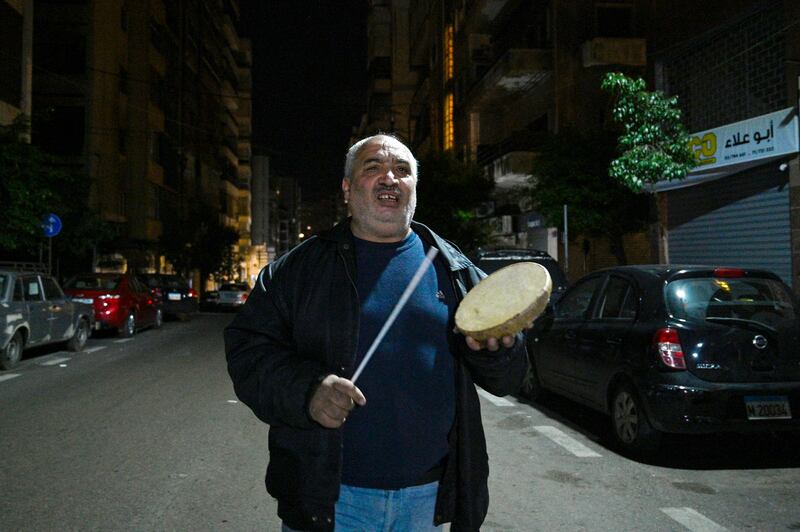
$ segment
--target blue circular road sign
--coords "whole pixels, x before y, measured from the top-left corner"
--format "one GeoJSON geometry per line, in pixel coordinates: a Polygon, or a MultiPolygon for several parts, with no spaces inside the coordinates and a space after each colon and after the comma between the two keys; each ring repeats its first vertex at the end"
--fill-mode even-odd
{"type": "Polygon", "coordinates": [[[42,222],[42,226],[45,237],[53,237],[59,234],[62,228],[62,223],[59,217],[55,213],[51,213],[44,216],[42,222]]]}

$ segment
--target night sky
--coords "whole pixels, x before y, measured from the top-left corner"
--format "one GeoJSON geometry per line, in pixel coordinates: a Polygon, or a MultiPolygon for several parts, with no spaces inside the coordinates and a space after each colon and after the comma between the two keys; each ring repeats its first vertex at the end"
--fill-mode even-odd
{"type": "Polygon", "coordinates": [[[242,0],[242,33],[253,41],[253,144],[255,153],[270,155],[271,173],[297,177],[301,183],[303,198],[309,200],[337,192],[341,181],[344,157],[352,127],[358,124],[366,106],[366,20],[367,2],[363,0],[316,0],[299,2],[295,0],[242,0]]]}

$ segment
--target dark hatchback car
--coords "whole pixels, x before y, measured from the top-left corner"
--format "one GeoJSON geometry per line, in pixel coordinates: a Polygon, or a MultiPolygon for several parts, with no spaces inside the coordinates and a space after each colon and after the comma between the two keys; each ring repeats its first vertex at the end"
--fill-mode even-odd
{"type": "Polygon", "coordinates": [[[161,300],[164,317],[176,317],[185,319],[198,312],[199,300],[197,292],[189,286],[188,282],[180,276],[171,274],[139,274],[141,281],[161,300]]]}
{"type": "Polygon", "coordinates": [[[555,302],[560,298],[568,286],[567,278],[557,261],[547,252],[529,249],[504,249],[500,250],[479,250],[472,259],[473,263],[486,273],[490,274],[506,266],[522,261],[535,262],[545,267],[550,275],[553,285],[550,301],[555,302]]]}
{"type": "Polygon", "coordinates": [[[773,273],[764,271],[677,265],[621,266],[592,273],[579,280],[538,320],[529,335],[529,355],[532,366],[521,393],[535,399],[547,389],[609,415],[611,435],[618,448],[632,455],[647,456],[658,449],[663,433],[698,433],[800,430],[800,313],[791,290],[773,273]]]}

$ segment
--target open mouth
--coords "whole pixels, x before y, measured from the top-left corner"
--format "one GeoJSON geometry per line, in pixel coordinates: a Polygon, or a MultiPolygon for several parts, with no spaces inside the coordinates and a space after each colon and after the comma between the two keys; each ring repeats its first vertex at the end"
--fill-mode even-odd
{"type": "Polygon", "coordinates": [[[399,201],[399,199],[397,195],[393,193],[382,192],[384,193],[378,193],[377,199],[382,202],[391,202],[395,203],[399,201]]]}

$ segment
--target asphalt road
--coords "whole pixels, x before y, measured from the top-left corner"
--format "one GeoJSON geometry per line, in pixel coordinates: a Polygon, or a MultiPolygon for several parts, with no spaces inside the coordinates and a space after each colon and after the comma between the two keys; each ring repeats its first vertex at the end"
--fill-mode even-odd
{"type": "MultiPolygon", "coordinates": [[[[51,348],[29,352],[18,369],[0,374],[0,530],[194,530],[279,531],[275,502],[264,492],[263,479],[267,459],[266,428],[235,397],[225,369],[221,333],[231,314],[202,314],[187,322],[167,322],[162,329],[143,331],[128,341],[110,335],[90,339],[85,352],[71,353],[51,348]]],[[[800,530],[800,442],[797,438],[722,436],[698,438],[670,438],[665,452],[648,464],[622,457],[603,443],[604,418],[555,396],[533,405],[513,397],[502,399],[481,395],[490,458],[492,503],[483,530],[629,530],[633,531],[800,530]]]]}

